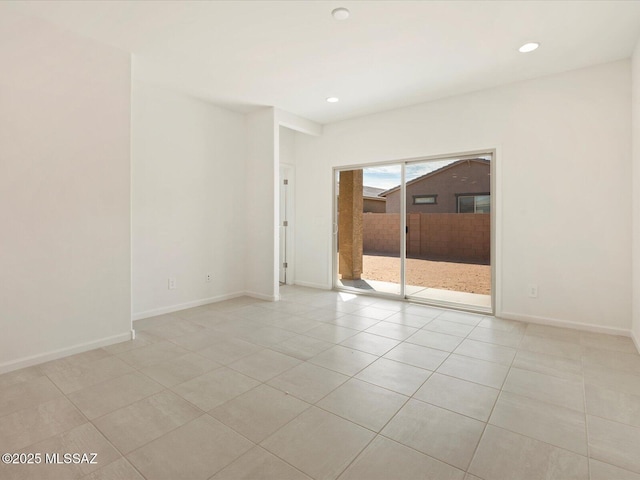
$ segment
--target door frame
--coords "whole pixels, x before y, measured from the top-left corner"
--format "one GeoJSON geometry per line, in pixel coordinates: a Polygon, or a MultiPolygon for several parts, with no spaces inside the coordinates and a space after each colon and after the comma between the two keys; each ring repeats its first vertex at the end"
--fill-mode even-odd
{"type": "MultiPolygon", "coordinates": [[[[287,264],[286,280],[285,285],[293,285],[295,282],[295,270],[294,266],[295,254],[295,204],[294,200],[295,196],[295,166],[284,163],[279,164],[278,196],[280,196],[280,189],[283,187],[282,182],[285,177],[288,181],[286,189],[286,201],[284,206],[286,213],[288,224],[286,228],[282,226],[282,220],[280,216],[281,205],[278,210],[278,242],[282,241],[282,232],[283,228],[285,234],[284,239],[286,243],[285,249],[285,253],[287,264]]],[[[282,260],[279,255],[278,267],[282,268],[282,260]]],[[[278,281],[279,275],[280,270],[278,270],[278,281]]]]}
{"type": "Polygon", "coordinates": [[[332,167],[332,178],[331,257],[332,286],[334,290],[386,298],[397,299],[420,304],[498,316],[501,312],[501,292],[500,288],[502,284],[501,273],[501,231],[502,205],[500,200],[501,170],[499,166],[500,147],[492,147],[483,149],[471,150],[458,153],[451,153],[410,158],[366,163],[336,166],[332,167]],[[491,155],[490,170],[490,204],[491,208],[490,229],[491,313],[468,305],[412,297],[408,298],[406,294],[406,190],[405,171],[408,164],[440,160],[474,158],[480,155],[491,155]],[[338,209],[336,188],[338,175],[340,171],[378,167],[387,165],[401,165],[401,172],[400,251],[401,277],[400,294],[395,294],[380,292],[368,292],[352,287],[338,285],[338,256],[337,219],[338,209]]]}

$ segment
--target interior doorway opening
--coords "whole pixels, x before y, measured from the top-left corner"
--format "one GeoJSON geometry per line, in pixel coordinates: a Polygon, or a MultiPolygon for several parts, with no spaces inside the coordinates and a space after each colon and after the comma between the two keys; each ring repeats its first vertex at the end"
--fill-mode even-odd
{"type": "Polygon", "coordinates": [[[493,313],[493,269],[491,259],[493,228],[493,152],[456,156],[335,170],[335,232],[334,287],[364,293],[405,298],[413,301],[485,313],[493,313]]]}

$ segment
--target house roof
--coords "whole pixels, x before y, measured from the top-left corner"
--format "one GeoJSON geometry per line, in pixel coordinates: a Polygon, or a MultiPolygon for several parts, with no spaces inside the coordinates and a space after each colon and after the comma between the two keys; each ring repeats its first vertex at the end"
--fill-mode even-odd
{"type": "MultiPolygon", "coordinates": [[[[386,203],[387,199],[379,195],[384,192],[384,188],[373,187],[369,187],[363,184],[362,189],[362,198],[366,198],[368,200],[379,200],[386,203]]],[[[338,190],[340,190],[340,182],[338,182],[338,190]]]]}
{"type": "Polygon", "coordinates": [[[384,201],[387,199],[383,197],[379,195],[385,191],[385,189],[376,187],[364,186],[363,187],[363,197],[367,199],[371,199],[384,201]]]}
{"type": "MultiPolygon", "coordinates": [[[[445,171],[453,168],[467,162],[474,162],[489,165],[490,161],[482,158],[474,158],[472,159],[465,159],[459,160],[447,165],[427,173],[414,179],[407,182],[406,185],[408,186],[421,181],[427,178],[435,176],[445,171]]],[[[385,197],[389,194],[400,189],[400,185],[384,191],[379,194],[381,197],[385,197]]]]}

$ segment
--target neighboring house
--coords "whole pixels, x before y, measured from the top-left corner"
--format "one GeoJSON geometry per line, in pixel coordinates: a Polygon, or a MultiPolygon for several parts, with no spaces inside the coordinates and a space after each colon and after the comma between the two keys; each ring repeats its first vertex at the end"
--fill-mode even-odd
{"type": "MultiPolygon", "coordinates": [[[[490,213],[490,161],[478,158],[461,160],[421,176],[406,183],[406,192],[407,198],[406,207],[407,213],[490,213]]],[[[400,185],[379,194],[386,199],[386,213],[400,213],[400,185]]]]}
{"type": "MultiPolygon", "coordinates": [[[[363,186],[363,213],[386,213],[386,198],[379,196],[381,193],[385,192],[385,189],[375,187],[363,186]]],[[[336,187],[336,194],[339,195],[339,182],[336,187]]]]}
{"type": "Polygon", "coordinates": [[[363,213],[386,213],[386,198],[378,196],[386,190],[382,188],[371,187],[367,186],[363,186],[363,213]]]}

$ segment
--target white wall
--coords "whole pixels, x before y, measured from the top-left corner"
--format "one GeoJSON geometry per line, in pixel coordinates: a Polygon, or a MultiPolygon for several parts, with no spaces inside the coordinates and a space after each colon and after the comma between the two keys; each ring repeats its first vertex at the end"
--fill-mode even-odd
{"type": "Polygon", "coordinates": [[[134,81],[132,107],[132,220],[133,318],[136,319],[207,303],[240,294],[244,291],[245,221],[245,179],[246,132],[244,116],[174,91],[134,81]],[[168,277],[176,277],[176,289],[168,290],[168,277]],[[212,282],[205,282],[207,273],[212,273],[212,282]]]}
{"type": "Polygon", "coordinates": [[[276,300],[279,294],[278,279],[279,244],[278,239],[278,201],[277,192],[279,173],[279,132],[274,108],[266,108],[247,115],[247,150],[244,191],[246,199],[245,230],[247,241],[245,252],[245,285],[247,294],[267,300],[276,300]]]}
{"type": "Polygon", "coordinates": [[[496,148],[498,176],[496,199],[501,205],[502,217],[498,219],[501,228],[499,265],[502,281],[498,286],[499,312],[506,317],[547,322],[572,322],[611,332],[629,332],[631,315],[630,262],[631,241],[630,134],[630,61],[612,63],[327,125],[321,137],[296,135],[297,202],[296,283],[328,287],[331,282],[330,261],[331,257],[332,167],[496,148]],[[527,298],[527,286],[530,282],[539,285],[539,298],[527,298]]]}
{"type": "Polygon", "coordinates": [[[285,127],[279,126],[279,163],[291,166],[295,166],[295,131],[285,127]]]}
{"type": "Polygon", "coordinates": [[[0,270],[2,276],[0,292],[0,373],[27,365],[130,338],[130,55],[60,30],[44,22],[26,17],[0,6],[0,207],[0,270]]]}
{"type": "Polygon", "coordinates": [[[633,304],[632,323],[632,331],[636,346],[640,353],[640,38],[636,45],[632,59],[632,174],[633,207],[632,214],[632,227],[633,231],[632,242],[632,300],[633,304]]]}

